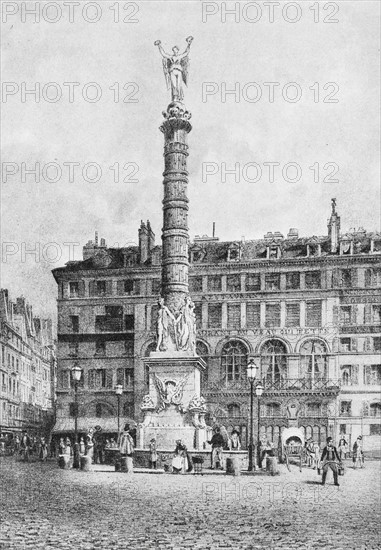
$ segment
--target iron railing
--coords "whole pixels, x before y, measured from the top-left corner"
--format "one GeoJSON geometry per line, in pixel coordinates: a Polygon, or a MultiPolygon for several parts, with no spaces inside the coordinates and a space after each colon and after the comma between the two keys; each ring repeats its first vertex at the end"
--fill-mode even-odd
{"type": "MultiPolygon", "coordinates": [[[[265,378],[257,382],[261,382],[264,388],[264,392],[281,391],[321,391],[338,390],[340,387],[340,382],[337,380],[326,378],[302,378],[294,379],[286,378],[270,380],[265,378]]],[[[229,380],[227,377],[223,377],[217,381],[206,382],[203,387],[203,391],[224,390],[250,390],[250,383],[247,378],[233,380],[229,380]]]]}

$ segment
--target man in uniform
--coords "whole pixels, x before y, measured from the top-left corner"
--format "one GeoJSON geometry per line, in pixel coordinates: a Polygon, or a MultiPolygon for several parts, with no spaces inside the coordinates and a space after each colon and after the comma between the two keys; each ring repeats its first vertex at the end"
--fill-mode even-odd
{"type": "Polygon", "coordinates": [[[339,487],[338,478],[338,463],[341,463],[337,450],[333,445],[332,437],[328,437],[326,447],[324,447],[323,452],[321,457],[321,461],[323,466],[322,485],[324,485],[326,480],[327,474],[329,468],[332,470],[334,479],[334,485],[339,487]]]}

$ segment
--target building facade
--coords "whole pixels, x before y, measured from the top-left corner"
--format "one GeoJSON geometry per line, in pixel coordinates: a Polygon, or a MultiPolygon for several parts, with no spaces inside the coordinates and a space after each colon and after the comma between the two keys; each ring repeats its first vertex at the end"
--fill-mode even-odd
{"type": "Polygon", "coordinates": [[[55,355],[55,344],[53,336],[52,323],[51,319],[42,319],[34,316],[31,306],[27,304],[23,297],[17,298],[16,302],[12,302],[7,289],[0,289],[1,355],[0,369],[1,373],[0,396],[0,432],[15,434],[25,429],[32,434],[38,435],[48,434],[54,423],[56,364],[55,355]]]}
{"type": "MultiPolygon", "coordinates": [[[[250,385],[245,374],[248,358],[253,357],[260,368],[259,377],[264,386],[264,392],[254,416],[256,425],[259,412],[260,435],[278,444],[283,427],[302,426],[307,437],[312,436],[321,441],[329,434],[337,438],[344,433],[350,444],[362,433],[367,452],[378,452],[381,438],[381,234],[358,229],[344,234],[340,231],[340,220],[334,199],[326,236],[299,237],[297,230],[291,229],[286,237],[279,233],[268,233],[260,240],[221,242],[215,237],[196,237],[189,247],[189,283],[197,320],[197,350],[208,366],[202,380],[202,394],[207,401],[209,425],[219,423],[228,429],[239,428],[244,446],[248,444],[250,385]]],[[[78,424],[80,431],[97,424],[107,432],[116,432],[117,400],[114,388],[119,383],[124,386],[119,411],[123,420],[141,420],[140,405],[149,385],[142,359],[155,349],[157,303],[161,290],[161,246],[155,246],[155,236],[149,224],[142,223],[139,230],[139,246],[118,249],[107,248],[104,240],[87,243],[83,251],[83,261],[69,263],[53,271],[58,287],[58,371],[56,432],[65,433],[72,431],[74,424],[74,385],[70,375],[73,366],[81,366],[82,376],[78,392],[78,424]]]]}

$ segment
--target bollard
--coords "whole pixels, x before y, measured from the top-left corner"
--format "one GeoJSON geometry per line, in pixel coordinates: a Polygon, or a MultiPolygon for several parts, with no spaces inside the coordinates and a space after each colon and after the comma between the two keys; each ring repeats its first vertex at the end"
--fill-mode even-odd
{"type": "Polygon", "coordinates": [[[82,471],[87,471],[85,472],[91,471],[92,467],[91,466],[91,457],[87,455],[83,455],[85,456],[81,456],[80,460],[81,468],[82,471]]]}
{"type": "Polygon", "coordinates": [[[277,461],[276,457],[267,457],[266,460],[266,470],[268,473],[268,474],[273,476],[279,474],[279,471],[277,465],[277,461]]]}
{"type": "Polygon", "coordinates": [[[236,476],[240,476],[241,474],[240,462],[239,458],[234,457],[236,458],[227,458],[226,461],[226,473],[232,475],[236,476]]]}

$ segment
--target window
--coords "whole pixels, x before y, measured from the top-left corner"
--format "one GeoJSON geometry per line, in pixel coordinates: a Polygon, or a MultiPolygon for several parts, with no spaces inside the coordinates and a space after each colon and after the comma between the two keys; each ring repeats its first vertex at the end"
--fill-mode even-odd
{"type": "Polygon", "coordinates": [[[286,303],[286,319],[285,326],[288,327],[295,327],[300,326],[300,304],[298,303],[286,303]]]}
{"type": "Polygon", "coordinates": [[[69,404],[69,416],[74,417],[78,415],[78,403],[72,402],[70,403],[69,404]]]}
{"type": "Polygon", "coordinates": [[[288,272],[290,273],[286,273],[286,290],[297,289],[301,288],[300,287],[300,273],[298,272],[288,272]]]}
{"type": "Polygon", "coordinates": [[[276,304],[266,304],[265,326],[268,327],[279,327],[280,325],[280,304],[278,303],[276,304]]]}
{"type": "Polygon", "coordinates": [[[200,276],[196,276],[198,277],[190,277],[189,282],[189,286],[190,292],[202,292],[202,277],[200,276]]]}
{"type": "Polygon", "coordinates": [[[124,280],[124,293],[127,294],[132,294],[134,290],[134,281],[130,279],[131,280],[124,280]]]}
{"type": "Polygon", "coordinates": [[[107,342],[98,340],[98,341],[95,342],[95,354],[98,355],[106,355],[106,343],[107,342]]]}
{"type": "Polygon", "coordinates": [[[347,386],[354,385],[358,384],[358,366],[356,365],[342,365],[340,371],[341,369],[341,380],[342,386],[347,386]]]}
{"type": "Polygon", "coordinates": [[[74,333],[78,333],[79,331],[79,316],[77,316],[71,315],[69,319],[70,319],[70,332],[74,333]]]}
{"type": "Polygon", "coordinates": [[[106,294],[106,281],[96,281],[96,294],[97,296],[101,296],[106,294]]]}
{"type": "Polygon", "coordinates": [[[340,406],[340,416],[351,416],[351,401],[341,401],[340,406]]]}
{"type": "Polygon", "coordinates": [[[222,374],[226,382],[225,383],[242,380],[246,380],[247,376],[246,374],[247,362],[247,349],[244,344],[238,341],[231,341],[223,347],[221,357],[221,366],[222,374]]]}
{"type": "Polygon", "coordinates": [[[306,272],[305,275],[305,288],[308,289],[319,289],[321,286],[321,276],[320,271],[312,271],[310,272],[306,272]]]}
{"type": "Polygon", "coordinates": [[[101,418],[102,416],[102,404],[100,403],[96,403],[95,410],[95,415],[97,418],[101,418]]]}
{"type": "Polygon", "coordinates": [[[260,326],[260,303],[248,303],[246,306],[246,324],[247,328],[259,328],[260,326]]]}
{"type": "Polygon", "coordinates": [[[117,384],[122,384],[123,388],[127,388],[129,389],[133,388],[134,382],[134,369],[132,368],[118,368],[117,371],[117,384]]]}
{"type": "Polygon", "coordinates": [[[321,317],[322,317],[321,313],[322,305],[321,301],[311,301],[306,303],[306,327],[321,327],[321,317]]]}
{"type": "Polygon", "coordinates": [[[351,322],[351,306],[341,306],[340,311],[340,324],[344,324],[344,325],[352,323],[351,322]]]}
{"type": "Polygon", "coordinates": [[[274,339],[266,342],[261,349],[261,370],[263,381],[266,386],[279,386],[282,380],[286,379],[287,361],[287,350],[283,342],[274,339]]]}
{"type": "Polygon", "coordinates": [[[74,342],[68,344],[68,354],[71,356],[77,356],[78,354],[79,349],[79,345],[77,342],[72,343],[74,342]]]}
{"type": "Polygon", "coordinates": [[[208,307],[208,328],[221,328],[222,316],[222,309],[221,304],[209,304],[208,307]]]}
{"type": "Polygon", "coordinates": [[[381,337],[377,336],[379,337],[373,337],[373,351],[380,352],[381,352],[381,337]]]}
{"type": "Polygon", "coordinates": [[[132,314],[129,314],[125,315],[125,331],[134,330],[134,315],[132,314]]]}
{"type": "Polygon", "coordinates": [[[226,288],[228,292],[240,292],[241,290],[241,284],[240,275],[228,275],[226,279],[226,288]]]}
{"type": "Polygon", "coordinates": [[[113,371],[110,369],[90,369],[88,375],[88,385],[90,389],[112,388],[113,371]]]}
{"type": "Polygon", "coordinates": [[[267,404],[266,405],[266,416],[272,417],[276,417],[281,416],[281,411],[280,404],[278,403],[269,403],[267,404]]]}
{"type": "Polygon", "coordinates": [[[373,324],[381,324],[381,305],[373,305],[372,308],[372,320],[373,324]]]}
{"type": "Polygon", "coordinates": [[[306,411],[307,415],[307,416],[312,417],[320,416],[321,414],[321,405],[322,404],[313,402],[314,403],[307,403],[306,411]]]}
{"type": "Polygon", "coordinates": [[[152,331],[156,331],[157,327],[157,322],[158,318],[159,306],[157,305],[155,305],[151,307],[150,329],[152,331]]]}
{"type": "Polygon", "coordinates": [[[239,329],[241,325],[241,308],[240,304],[228,304],[227,307],[227,328],[232,330],[237,329],[239,329]]]}
{"type": "Polygon", "coordinates": [[[128,356],[133,357],[134,355],[134,341],[132,340],[125,340],[124,343],[124,354],[128,356]]]}
{"type": "Polygon", "coordinates": [[[229,404],[227,407],[228,415],[229,417],[236,418],[240,416],[240,406],[236,404],[229,404]]]}
{"type": "Polygon", "coordinates": [[[209,276],[208,279],[208,291],[211,292],[220,292],[222,287],[221,284],[221,276],[209,276]]]}
{"type": "Polygon", "coordinates": [[[246,279],[245,286],[246,291],[257,291],[261,289],[261,279],[259,274],[249,273],[246,275],[246,279]]]}
{"type": "Polygon", "coordinates": [[[195,303],[194,314],[195,314],[196,322],[196,329],[198,330],[202,328],[202,304],[200,303],[195,303]]]}
{"type": "Polygon", "coordinates": [[[280,288],[280,274],[268,274],[266,275],[265,276],[265,290],[274,291],[279,290],[280,288]]]}
{"type": "Polygon", "coordinates": [[[77,282],[69,282],[69,291],[70,297],[78,297],[79,295],[79,283],[77,282]]]}
{"type": "Polygon", "coordinates": [[[123,413],[125,417],[132,418],[134,417],[134,403],[132,402],[128,402],[128,401],[124,403],[123,408],[123,413]]]}
{"type": "Polygon", "coordinates": [[[340,285],[347,288],[352,286],[352,273],[350,269],[342,269],[340,273],[340,285]]]}
{"type": "Polygon", "coordinates": [[[317,340],[307,340],[302,345],[300,349],[300,374],[303,379],[306,379],[312,382],[326,378],[327,364],[326,348],[323,343],[317,340]]]}
{"type": "Polygon", "coordinates": [[[370,431],[369,435],[381,435],[381,424],[370,424],[370,431]]]}
{"type": "Polygon", "coordinates": [[[343,338],[340,338],[340,351],[343,352],[350,352],[351,350],[351,338],[347,337],[343,338]]]}
{"type": "Polygon", "coordinates": [[[381,403],[372,403],[369,408],[371,418],[372,417],[381,417],[381,403]]]}
{"type": "Polygon", "coordinates": [[[364,368],[364,384],[369,385],[380,385],[381,383],[381,365],[366,365],[364,368]]]}
{"type": "Polygon", "coordinates": [[[381,286],[381,269],[374,268],[370,268],[366,270],[365,275],[365,285],[366,287],[375,286],[381,286]]]}

